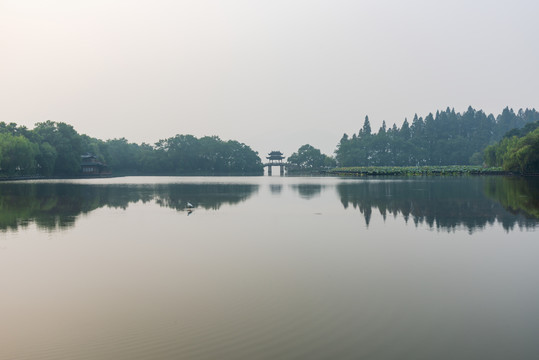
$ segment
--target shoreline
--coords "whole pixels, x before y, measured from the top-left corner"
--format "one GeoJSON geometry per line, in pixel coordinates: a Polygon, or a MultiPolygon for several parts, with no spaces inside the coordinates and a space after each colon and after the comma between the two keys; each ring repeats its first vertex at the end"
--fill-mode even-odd
{"type": "Polygon", "coordinates": [[[350,167],[343,167],[333,169],[323,172],[328,175],[361,177],[364,176],[456,176],[477,175],[510,176],[521,176],[521,174],[516,174],[512,172],[506,171],[501,168],[484,168],[480,166],[460,165],[448,165],[446,166],[372,166],[350,167]]]}
{"type": "MultiPolygon", "coordinates": [[[[319,175],[326,176],[349,177],[365,177],[369,176],[376,177],[384,176],[393,177],[448,176],[505,176],[528,177],[539,177],[539,174],[523,174],[506,171],[501,168],[484,168],[480,166],[460,165],[451,165],[447,166],[374,166],[342,167],[326,170],[293,171],[285,176],[315,176],[319,175]]],[[[0,177],[0,182],[13,181],[38,180],[59,180],[82,179],[93,179],[116,178],[130,176],[181,176],[185,177],[194,176],[243,176],[247,177],[268,176],[263,174],[212,174],[204,173],[196,174],[192,173],[184,174],[134,174],[125,173],[121,174],[111,174],[92,176],[80,176],[50,177],[39,175],[35,175],[4,177],[0,177]]]]}

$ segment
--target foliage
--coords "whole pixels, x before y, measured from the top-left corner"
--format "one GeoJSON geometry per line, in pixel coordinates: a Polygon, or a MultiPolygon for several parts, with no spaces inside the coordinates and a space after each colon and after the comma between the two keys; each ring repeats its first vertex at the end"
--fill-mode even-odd
{"type": "Polygon", "coordinates": [[[197,138],[191,135],[177,135],[174,137],[162,140],[156,144],[156,149],[159,153],[164,161],[163,169],[169,173],[180,174],[178,173],[193,174],[198,173],[213,174],[215,173],[226,174],[238,173],[243,174],[261,174],[263,171],[263,166],[261,160],[256,152],[246,145],[232,140],[224,142],[217,136],[197,138]]]}
{"type": "Polygon", "coordinates": [[[505,137],[499,142],[486,148],[484,154],[485,160],[488,165],[495,166],[502,166],[505,170],[515,172],[522,174],[535,174],[539,173],[539,127],[535,126],[539,121],[526,128],[531,132],[509,132],[519,134],[520,136],[515,135],[511,137],[505,137]]]}
{"type": "Polygon", "coordinates": [[[287,160],[291,167],[299,170],[316,170],[325,168],[329,168],[335,166],[335,160],[327,155],[321,153],[321,151],[308,144],[305,144],[299,148],[297,152],[293,153],[287,160]]]}
{"type": "Polygon", "coordinates": [[[13,135],[9,133],[0,133],[0,168],[3,174],[8,176],[30,174],[34,172],[36,163],[35,158],[38,153],[38,146],[21,135],[13,135]]]}
{"type": "Polygon", "coordinates": [[[257,153],[248,146],[233,140],[223,141],[216,136],[199,138],[189,135],[179,135],[159,141],[155,145],[130,143],[124,138],[103,141],[77,132],[72,126],[65,123],[49,121],[38,123],[32,131],[23,127],[19,127],[14,123],[7,124],[0,121],[0,169],[2,176],[29,175],[56,176],[76,176],[80,174],[81,155],[87,153],[95,155],[99,161],[106,164],[117,174],[263,174],[262,162],[257,153]]]}
{"type": "Polygon", "coordinates": [[[509,131],[505,134],[504,134],[503,138],[510,138],[514,136],[521,137],[522,137],[538,128],[539,126],[539,121],[536,121],[531,123],[527,123],[524,127],[520,128],[515,128],[509,131]]]}
{"type": "Polygon", "coordinates": [[[393,167],[381,166],[355,167],[343,167],[332,169],[327,174],[358,176],[428,176],[459,175],[491,175],[504,173],[503,169],[499,167],[485,168],[481,166],[459,165],[455,165],[451,166],[397,166],[393,167]]]}
{"type": "Polygon", "coordinates": [[[487,146],[501,139],[504,133],[512,129],[519,129],[532,122],[539,120],[539,112],[533,109],[520,110],[516,113],[506,107],[499,116],[495,117],[469,107],[465,113],[461,114],[448,108],[444,111],[438,111],[434,114],[428,114],[424,119],[415,115],[410,126],[406,118],[400,129],[395,125],[388,129],[384,122],[377,134],[371,133],[369,120],[367,116],[361,129],[350,137],[346,134],[341,138],[336,151],[336,159],[339,166],[390,166],[457,165],[480,164],[482,160],[481,154],[487,146]]]}
{"type": "Polygon", "coordinates": [[[53,174],[61,176],[71,176],[77,174],[80,169],[80,157],[82,153],[82,145],[80,135],[76,132],[72,126],[61,122],[57,123],[49,120],[42,123],[37,123],[34,129],[35,137],[39,143],[49,143],[56,151],[56,158],[54,163],[53,174]]]}
{"type": "Polygon", "coordinates": [[[57,152],[55,148],[47,142],[42,142],[39,146],[39,152],[36,157],[36,161],[37,161],[40,173],[45,176],[51,176],[54,170],[57,157],[57,152]]]}

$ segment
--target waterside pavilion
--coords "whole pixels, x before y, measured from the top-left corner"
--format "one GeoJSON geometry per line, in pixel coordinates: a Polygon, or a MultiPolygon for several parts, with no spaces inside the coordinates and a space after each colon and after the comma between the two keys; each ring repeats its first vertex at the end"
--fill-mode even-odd
{"type": "Polygon", "coordinates": [[[272,174],[272,167],[275,166],[279,166],[280,168],[280,175],[283,176],[285,172],[285,167],[287,164],[282,160],[285,158],[282,152],[278,151],[271,151],[266,158],[266,159],[270,160],[263,166],[268,167],[268,175],[271,176],[272,174]]]}

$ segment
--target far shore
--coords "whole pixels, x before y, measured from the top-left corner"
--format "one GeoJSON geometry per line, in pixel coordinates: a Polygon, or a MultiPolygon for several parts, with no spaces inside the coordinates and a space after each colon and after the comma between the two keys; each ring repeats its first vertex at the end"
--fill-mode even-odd
{"type": "Polygon", "coordinates": [[[516,174],[506,171],[499,167],[494,167],[486,168],[481,166],[463,165],[451,165],[449,166],[375,166],[353,167],[347,167],[335,168],[324,172],[329,175],[348,176],[451,176],[474,175],[500,175],[511,176],[516,174]]]}
{"type": "MultiPolygon", "coordinates": [[[[451,166],[372,166],[350,167],[341,167],[321,170],[317,169],[307,169],[290,171],[286,176],[321,176],[356,177],[379,176],[404,176],[408,177],[417,176],[464,176],[468,175],[483,176],[514,176],[535,177],[539,176],[539,174],[522,174],[506,171],[499,167],[492,167],[488,168],[480,166],[464,165],[453,165],[451,166]]],[[[26,175],[8,176],[0,177],[0,181],[48,180],[94,179],[126,177],[127,176],[232,176],[267,176],[263,174],[241,174],[225,173],[221,174],[201,173],[171,174],[151,174],[129,173],[122,173],[120,174],[109,174],[86,176],[48,177],[40,175],[26,175]]]]}

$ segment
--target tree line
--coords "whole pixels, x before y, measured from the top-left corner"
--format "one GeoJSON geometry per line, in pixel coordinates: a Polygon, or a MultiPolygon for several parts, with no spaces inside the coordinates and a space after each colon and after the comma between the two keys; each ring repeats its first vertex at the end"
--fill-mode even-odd
{"type": "Polygon", "coordinates": [[[500,140],[509,130],[523,128],[526,124],[539,121],[539,113],[534,109],[520,110],[516,113],[507,107],[498,116],[487,115],[482,111],[469,107],[465,113],[458,113],[453,109],[448,108],[444,111],[438,111],[434,114],[430,113],[424,118],[415,115],[410,125],[406,118],[400,128],[395,125],[388,129],[384,121],[377,133],[372,131],[368,115],[365,119],[362,128],[351,136],[344,134],[339,143],[335,152],[337,162],[339,166],[407,166],[430,165],[478,165],[484,163],[483,152],[486,147],[500,140]]]}
{"type": "Polygon", "coordinates": [[[248,146],[235,140],[224,141],[216,136],[207,136],[199,138],[191,135],[179,135],[158,141],[155,145],[130,143],[124,138],[104,141],[84,134],[79,134],[72,126],[62,122],[48,121],[36,123],[33,130],[13,123],[0,122],[0,176],[7,177],[13,176],[38,175],[53,177],[76,176],[80,174],[81,155],[88,153],[95,155],[98,160],[108,165],[115,174],[158,174],[162,175],[211,174],[263,174],[263,165],[257,153],[248,146]]]}
{"type": "MultiPolygon", "coordinates": [[[[538,156],[539,130],[533,131],[539,121],[539,113],[534,109],[520,110],[516,113],[507,107],[497,117],[469,107],[465,113],[457,113],[453,108],[428,114],[424,119],[415,115],[410,125],[406,118],[400,128],[395,125],[388,129],[384,121],[377,133],[373,132],[367,115],[358,134],[344,134],[337,146],[334,157],[323,154],[319,150],[308,144],[302,146],[287,159],[291,170],[310,171],[337,166],[402,166],[479,165],[502,166],[507,170],[525,173],[539,171],[538,156]]],[[[124,138],[103,141],[77,132],[70,124],[48,120],[37,124],[32,130],[14,123],[0,122],[0,176],[38,175],[56,177],[75,176],[80,174],[81,155],[88,153],[93,154],[116,174],[163,175],[216,174],[263,174],[262,159],[249,146],[234,140],[224,141],[216,136],[207,136],[200,138],[190,135],[180,135],[160,140],[154,145],[130,143],[124,138]]]]}

